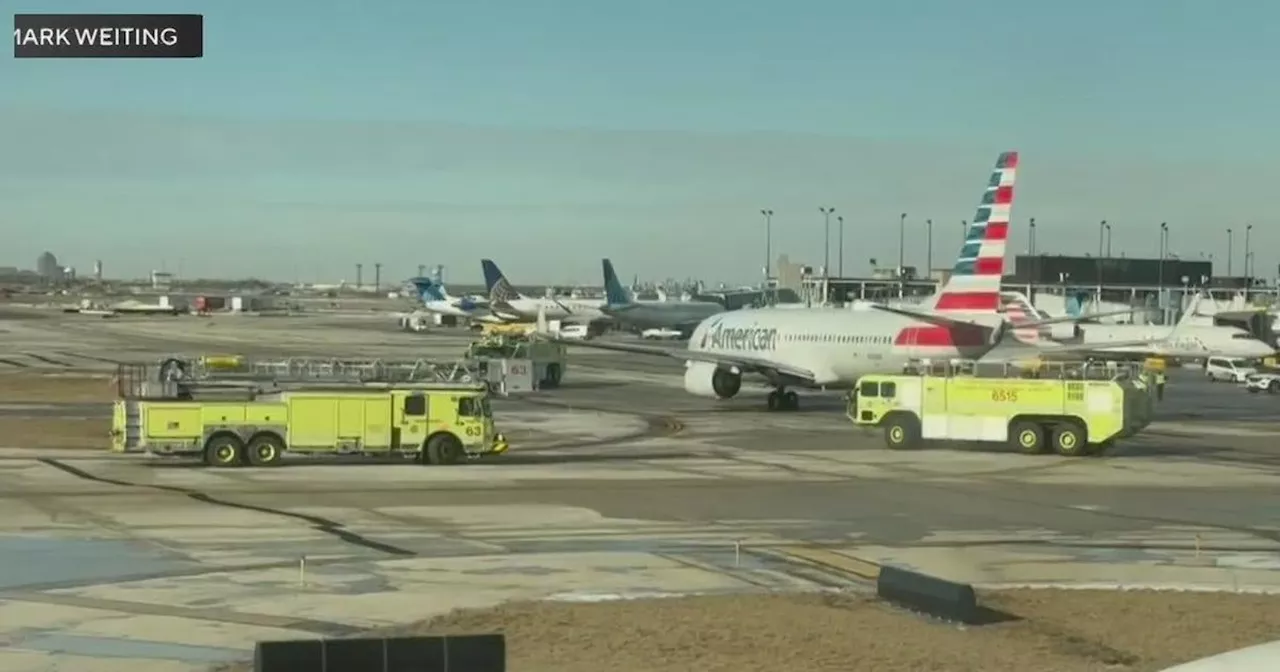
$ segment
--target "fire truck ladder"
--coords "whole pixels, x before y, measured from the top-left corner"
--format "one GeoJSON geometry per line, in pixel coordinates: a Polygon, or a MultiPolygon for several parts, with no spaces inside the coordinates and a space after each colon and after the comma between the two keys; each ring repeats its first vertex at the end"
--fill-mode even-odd
{"type": "Polygon", "coordinates": [[[203,358],[191,360],[170,359],[161,364],[160,380],[186,383],[228,381],[266,381],[285,384],[290,383],[471,383],[480,380],[475,365],[467,362],[420,359],[407,360],[310,357],[266,358],[237,357],[229,360],[224,358],[203,358]]]}

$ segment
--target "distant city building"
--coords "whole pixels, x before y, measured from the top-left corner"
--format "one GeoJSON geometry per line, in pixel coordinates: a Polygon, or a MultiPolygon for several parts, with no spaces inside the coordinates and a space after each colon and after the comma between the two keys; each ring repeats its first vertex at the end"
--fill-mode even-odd
{"type": "Polygon", "coordinates": [[[94,277],[96,281],[101,282],[103,278],[103,266],[101,260],[96,260],[93,267],[94,277]]]}
{"type": "Polygon", "coordinates": [[[36,270],[38,275],[43,279],[47,281],[52,282],[59,280],[62,275],[62,269],[53,253],[46,251],[39,256],[36,263],[36,270]]]}

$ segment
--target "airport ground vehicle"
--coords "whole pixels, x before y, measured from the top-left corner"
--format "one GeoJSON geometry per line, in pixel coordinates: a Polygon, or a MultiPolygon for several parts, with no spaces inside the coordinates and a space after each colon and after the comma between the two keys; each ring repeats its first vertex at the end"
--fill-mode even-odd
{"type": "Polygon", "coordinates": [[[1244,380],[1244,386],[1251,393],[1257,393],[1265,391],[1271,394],[1280,394],[1280,370],[1272,367],[1266,367],[1247,374],[1244,380]]]}
{"type": "Polygon", "coordinates": [[[849,402],[848,415],[856,425],[882,428],[887,446],[897,449],[913,448],[925,440],[1007,442],[1026,454],[1040,454],[1051,448],[1063,456],[1100,455],[1117,440],[1134,435],[1149,424],[1153,413],[1153,395],[1139,365],[1118,371],[1115,366],[1093,366],[1083,363],[1042,362],[1035,370],[1021,370],[1010,364],[984,364],[968,361],[929,363],[914,373],[898,375],[869,375],[861,378],[849,402]]]}
{"type": "Polygon", "coordinates": [[[467,349],[464,356],[468,362],[476,362],[482,376],[492,379],[493,362],[528,362],[532,375],[532,379],[539,388],[546,389],[558,387],[566,371],[567,349],[564,344],[542,338],[535,334],[521,336],[500,334],[492,334],[473,342],[467,349]]]}
{"type": "Polygon", "coordinates": [[[115,403],[111,435],[114,452],[142,452],[165,456],[199,456],[209,466],[274,466],[289,454],[352,455],[411,457],[424,464],[453,464],[470,458],[505,453],[509,444],[495,426],[489,402],[489,389],[482,381],[443,381],[438,371],[419,370],[417,377],[387,366],[338,365],[345,360],[277,360],[272,377],[270,363],[220,358],[187,362],[170,358],[158,368],[140,364],[121,364],[116,372],[119,397],[115,403]]]}
{"type": "Polygon", "coordinates": [[[1240,358],[1219,357],[1215,356],[1207,359],[1205,366],[1206,377],[1212,382],[1217,382],[1221,381],[1243,383],[1250,374],[1256,373],[1256,368],[1247,360],[1240,358]]]}

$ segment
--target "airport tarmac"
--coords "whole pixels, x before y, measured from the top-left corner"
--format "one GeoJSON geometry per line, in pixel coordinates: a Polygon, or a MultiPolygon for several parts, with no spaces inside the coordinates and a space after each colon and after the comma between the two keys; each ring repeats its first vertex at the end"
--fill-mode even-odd
{"type": "MultiPolygon", "coordinates": [[[[574,350],[563,389],[495,403],[497,419],[514,440],[511,455],[491,461],[444,469],[392,464],[297,464],[270,470],[215,470],[95,452],[101,445],[49,450],[0,443],[0,665],[12,671],[47,670],[54,662],[78,669],[191,670],[245,656],[254,640],[347,633],[520,598],[592,599],[605,595],[827,588],[865,589],[877,563],[890,563],[989,586],[1055,583],[1194,586],[1209,589],[1280,590],[1280,506],[1273,496],[1280,477],[1274,397],[1206,384],[1192,373],[1176,372],[1155,425],[1102,459],[1070,459],[970,450],[884,451],[878,435],[852,429],[835,394],[806,394],[802,412],[770,415],[750,389],[728,403],[692,397],[681,390],[679,362],[574,350]]],[[[36,313],[31,319],[0,319],[10,350],[0,354],[0,366],[19,372],[107,371],[110,360],[154,360],[164,354],[356,354],[367,356],[457,356],[467,337],[399,332],[369,318],[164,318],[107,320],[36,313]]],[[[92,405],[6,403],[0,415],[48,418],[96,413],[92,405]]]]}

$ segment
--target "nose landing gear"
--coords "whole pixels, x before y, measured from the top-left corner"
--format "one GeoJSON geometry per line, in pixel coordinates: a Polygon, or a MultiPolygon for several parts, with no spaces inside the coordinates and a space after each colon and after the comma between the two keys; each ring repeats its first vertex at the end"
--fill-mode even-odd
{"type": "Polygon", "coordinates": [[[787,391],[782,388],[778,388],[768,394],[767,401],[768,410],[773,411],[794,411],[799,409],[799,402],[798,395],[793,391],[787,391]]]}

